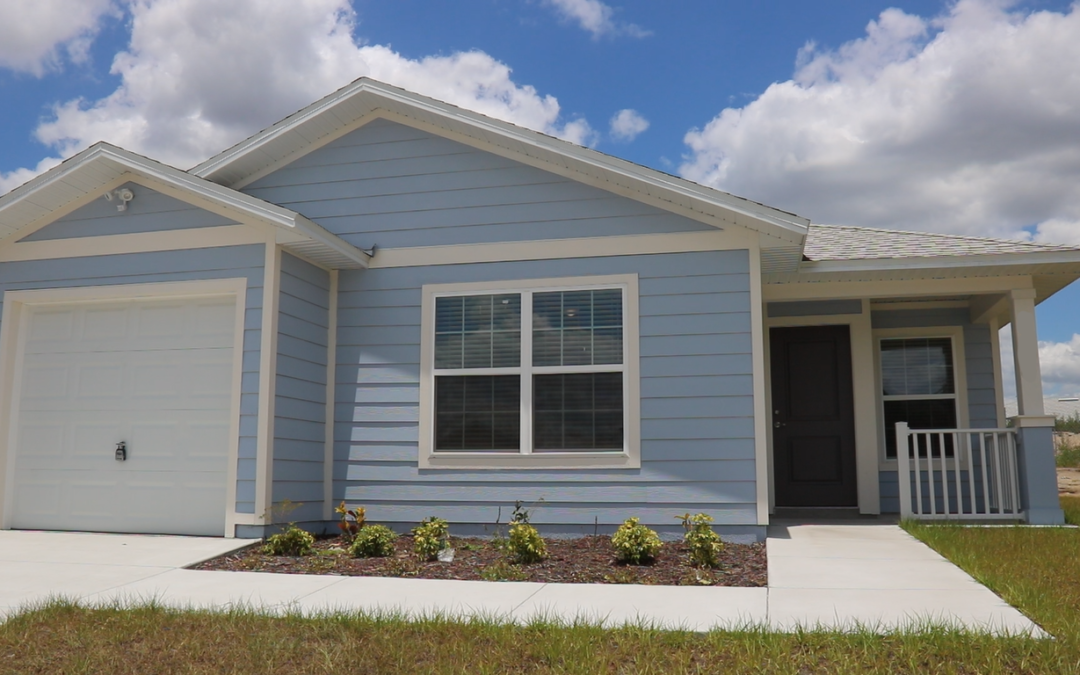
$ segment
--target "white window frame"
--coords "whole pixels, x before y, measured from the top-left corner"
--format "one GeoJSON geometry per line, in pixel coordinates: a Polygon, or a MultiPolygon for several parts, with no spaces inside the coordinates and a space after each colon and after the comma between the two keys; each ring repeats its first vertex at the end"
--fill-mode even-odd
{"type": "Polygon", "coordinates": [[[419,447],[419,469],[549,469],[640,468],[640,405],[638,276],[634,274],[612,275],[447,284],[427,284],[422,287],[419,447]],[[498,294],[528,292],[522,295],[521,366],[512,368],[455,369],[453,375],[485,375],[520,374],[522,381],[521,420],[521,449],[519,453],[434,451],[435,419],[434,382],[435,310],[436,298],[458,295],[498,294]],[[623,450],[585,451],[580,450],[532,452],[532,376],[537,373],[623,372],[623,450]],[[623,291],[623,364],[602,364],[583,366],[532,367],[532,316],[531,293],[594,290],[620,287],[623,291]]]}
{"type": "MultiPolygon", "coordinates": [[[[897,459],[886,457],[886,434],[896,432],[885,428],[884,415],[884,403],[881,355],[881,344],[883,340],[898,339],[920,339],[949,338],[952,344],[954,389],[954,395],[929,395],[889,396],[888,400],[900,400],[953,399],[957,408],[957,428],[969,428],[969,414],[967,396],[966,356],[964,350],[964,328],[956,325],[946,327],[882,329],[873,331],[874,347],[874,368],[877,424],[879,440],[879,460],[881,468],[895,470],[897,466],[897,459]]],[[[946,461],[951,464],[954,460],[950,458],[946,461]]],[[[967,464],[962,461],[962,467],[967,464]]]]}

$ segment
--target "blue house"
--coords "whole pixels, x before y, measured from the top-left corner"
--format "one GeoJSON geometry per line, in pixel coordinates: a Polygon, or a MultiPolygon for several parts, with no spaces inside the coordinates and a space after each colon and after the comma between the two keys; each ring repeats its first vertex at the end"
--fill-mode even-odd
{"type": "Polygon", "coordinates": [[[285,518],[317,529],[331,523],[337,503],[366,506],[370,519],[403,529],[433,514],[462,534],[485,532],[519,500],[535,504],[534,520],[546,534],[607,532],[630,516],[671,534],[682,512],[707,512],[727,538],[761,539],[772,516],[811,509],[1059,524],[1049,417],[1043,414],[1034,306],[1080,276],[1080,249],[956,236],[812,225],[804,218],[374,81],[361,79],[186,172],[101,142],[0,198],[0,527],[257,537],[285,518]],[[997,332],[1011,323],[1020,415],[1006,424],[997,332]]]}

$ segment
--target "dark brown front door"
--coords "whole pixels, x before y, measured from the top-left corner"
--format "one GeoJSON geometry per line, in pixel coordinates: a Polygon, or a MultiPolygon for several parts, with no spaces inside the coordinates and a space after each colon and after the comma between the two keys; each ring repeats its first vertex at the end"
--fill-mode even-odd
{"type": "Polygon", "coordinates": [[[776,328],[771,329],[771,369],[773,416],[773,440],[776,505],[782,507],[857,507],[857,495],[851,362],[849,326],[839,326],[776,328]]]}

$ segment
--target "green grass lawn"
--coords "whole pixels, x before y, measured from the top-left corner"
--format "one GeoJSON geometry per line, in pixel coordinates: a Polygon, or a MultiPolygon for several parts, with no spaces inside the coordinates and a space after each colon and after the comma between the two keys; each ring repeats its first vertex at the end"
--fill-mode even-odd
{"type": "MultiPolygon", "coordinates": [[[[935,629],[892,635],[819,633],[779,634],[756,630],[699,634],[660,631],[638,626],[608,631],[591,626],[560,626],[541,623],[520,627],[489,621],[458,622],[434,619],[411,622],[392,616],[270,617],[243,611],[228,613],[184,612],[155,607],[91,610],[60,602],[18,615],[0,627],[0,673],[699,673],[1002,673],[1080,673],[1080,531],[1061,529],[986,528],[908,525],[909,531],[961,566],[1055,635],[1055,640],[1000,638],[935,629]]],[[[1080,516],[1080,498],[1062,502],[1074,523],[1080,516]]]]}

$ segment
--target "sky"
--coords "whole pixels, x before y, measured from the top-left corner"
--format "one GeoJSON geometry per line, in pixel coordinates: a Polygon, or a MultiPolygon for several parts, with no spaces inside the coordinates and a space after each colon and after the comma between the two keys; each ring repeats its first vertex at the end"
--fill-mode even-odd
{"type": "MultiPolygon", "coordinates": [[[[0,0],[0,195],[100,139],[185,169],[361,76],[369,76],[807,217],[814,222],[1080,244],[1080,5],[1062,0],[815,0],[457,0],[453,2],[401,0],[0,0]]],[[[1049,396],[1080,396],[1080,284],[1075,284],[1039,306],[1038,319],[1045,388],[1049,396]]]]}

